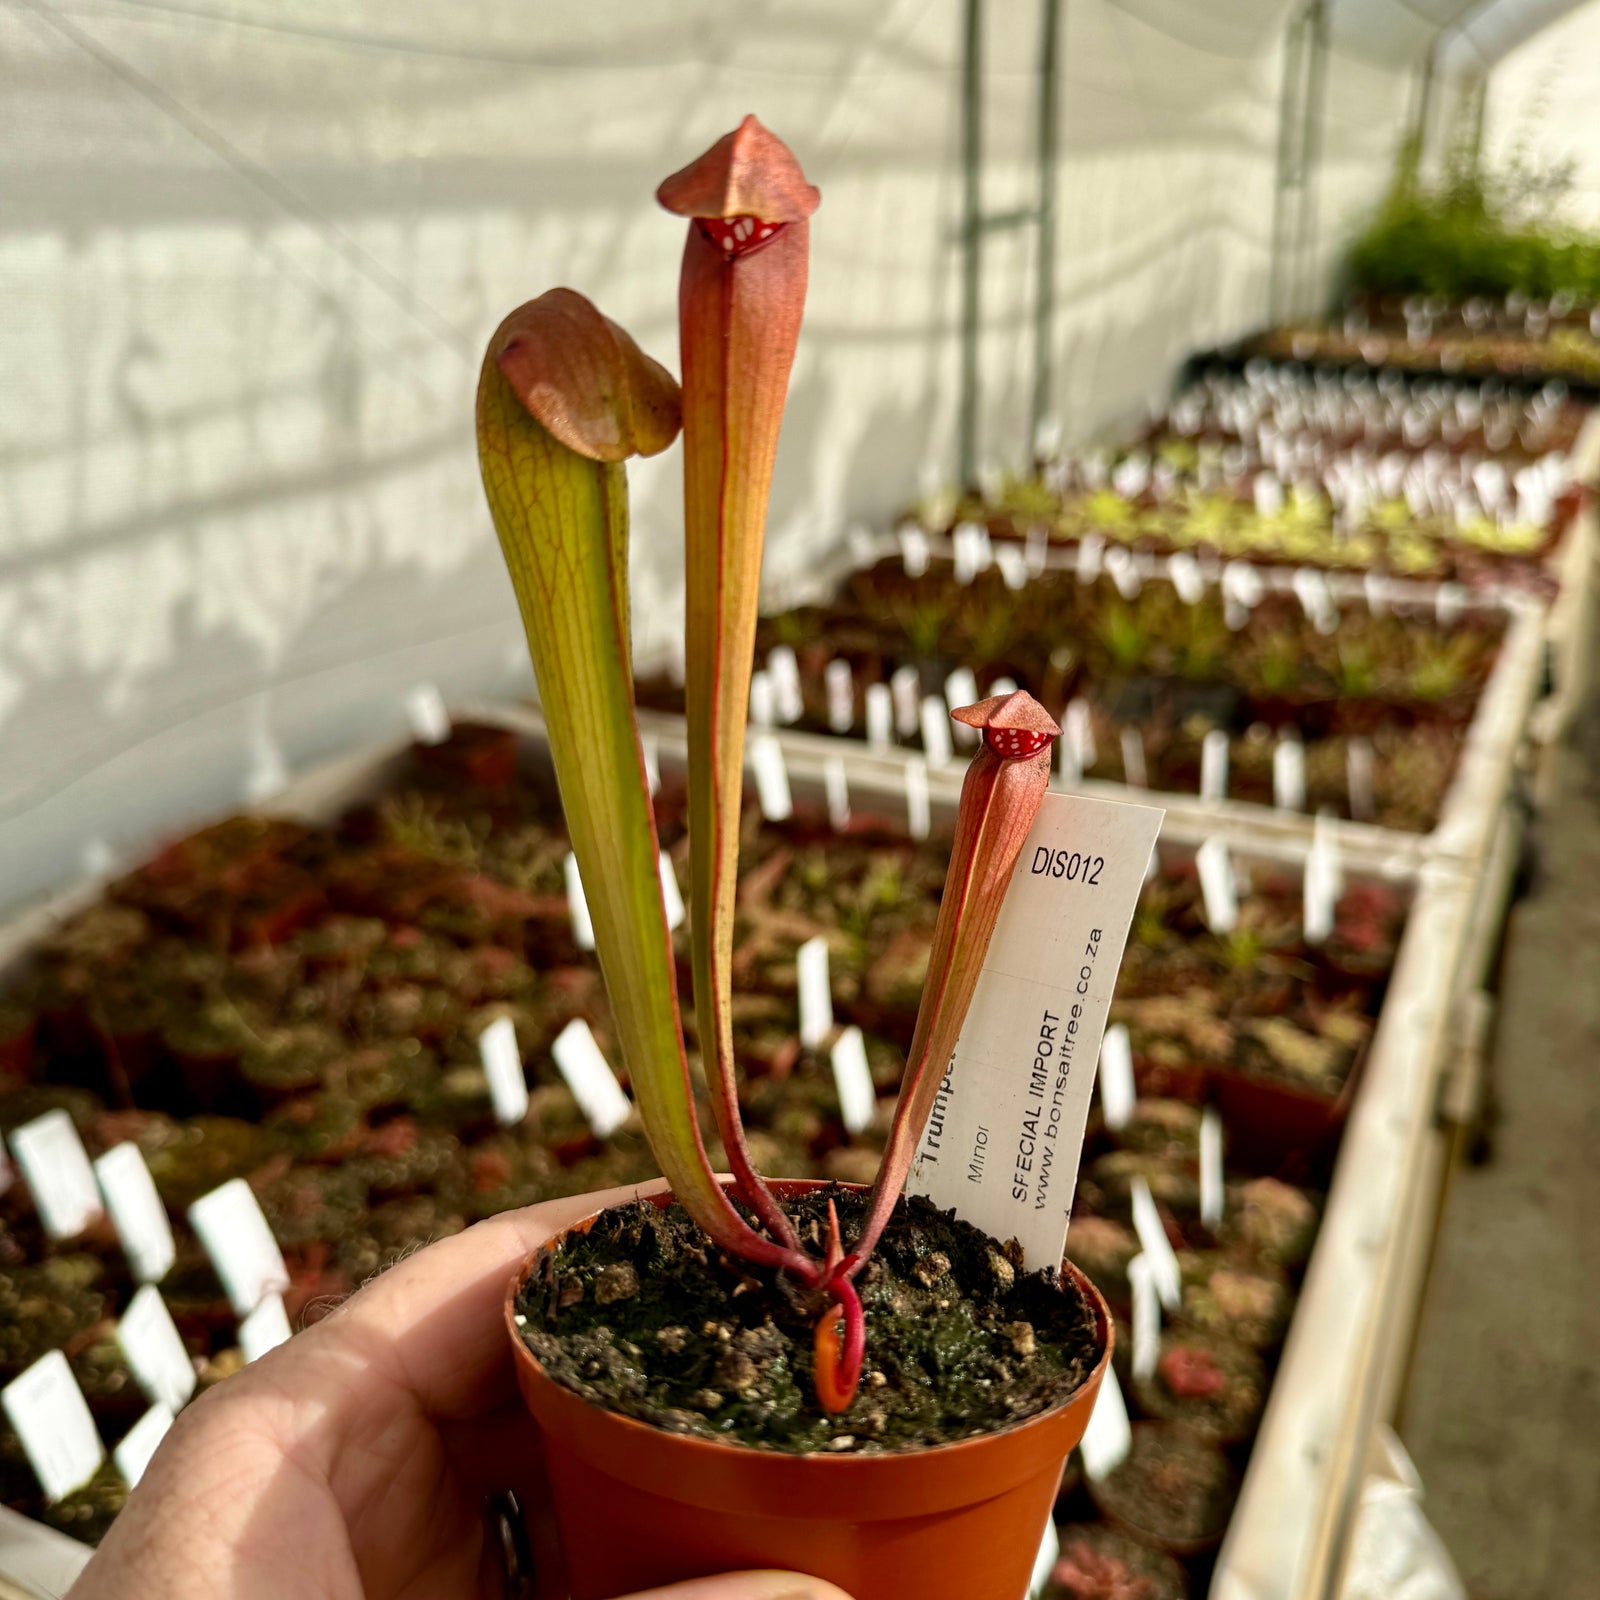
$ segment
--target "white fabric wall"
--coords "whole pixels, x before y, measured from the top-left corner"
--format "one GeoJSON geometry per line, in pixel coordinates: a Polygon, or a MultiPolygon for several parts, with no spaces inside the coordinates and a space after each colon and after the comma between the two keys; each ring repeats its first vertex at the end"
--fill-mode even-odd
{"type": "Polygon", "coordinates": [[[1600,129],[1595,110],[1600,101],[1600,2],[1590,0],[1510,52],[1494,69],[1489,81],[1485,144],[1492,161],[1502,163],[1518,150],[1543,166],[1573,158],[1576,163],[1575,179],[1566,210],[1571,219],[1590,229],[1600,228],[1600,129]]]}
{"type": "MultiPolygon", "coordinates": [[[[556,282],[577,285],[675,366],[674,281],[682,227],[652,205],[654,183],[752,109],[792,143],[826,198],[814,226],[813,287],[774,493],[769,576],[799,576],[852,519],[876,521],[951,469],[957,389],[960,31],[959,0],[675,0],[674,4],[248,0],[10,0],[0,23],[0,906],[62,882],[85,856],[142,850],[155,834],[272,785],[278,771],[402,729],[401,693],[424,677],[454,697],[527,687],[512,607],[477,484],[469,416],[478,352],[500,313],[556,282]]],[[[1264,313],[1284,0],[1067,0],[1056,392],[1071,433],[1083,436],[1155,398],[1188,348],[1249,329],[1264,313]]],[[[1031,239],[997,235],[985,258],[982,457],[1020,456],[1030,388],[1031,239]]],[[[1033,199],[1034,0],[991,0],[986,61],[986,207],[1000,210],[1033,199]]],[[[1397,124],[1402,74],[1335,64],[1320,259],[1331,257],[1345,213],[1380,192],[1397,124]]],[[[646,647],[664,638],[681,587],[675,458],[635,472],[636,560],[646,647]]]]}

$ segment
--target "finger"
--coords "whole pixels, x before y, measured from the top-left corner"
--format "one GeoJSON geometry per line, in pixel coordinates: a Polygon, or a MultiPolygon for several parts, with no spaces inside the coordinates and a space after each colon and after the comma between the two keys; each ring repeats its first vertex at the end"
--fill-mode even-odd
{"type": "Polygon", "coordinates": [[[851,1600],[842,1590],[823,1580],[799,1574],[770,1571],[731,1574],[686,1582],[624,1598],[624,1600],[851,1600]]]}
{"type": "MultiPolygon", "coordinates": [[[[533,1251],[563,1229],[595,1212],[663,1191],[664,1179],[645,1184],[556,1200],[503,1214],[415,1253],[360,1290],[333,1314],[278,1352],[288,1364],[299,1346],[303,1360],[331,1361],[368,1372],[375,1383],[396,1387],[411,1395],[428,1415],[443,1420],[471,1418],[494,1406],[509,1391],[512,1379],[501,1307],[512,1275],[533,1251]]],[[[287,1375],[277,1370],[271,1375],[281,1384],[287,1375]]]]}

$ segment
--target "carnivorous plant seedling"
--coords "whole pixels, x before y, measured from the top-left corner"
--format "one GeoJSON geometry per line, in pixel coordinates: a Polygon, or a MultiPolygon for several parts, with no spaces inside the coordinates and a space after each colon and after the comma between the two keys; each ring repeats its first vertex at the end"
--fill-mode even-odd
{"type": "Polygon", "coordinates": [[[933,950],[896,1118],[860,1237],[846,1251],[835,1220],[824,1258],[805,1251],[788,1216],[752,1164],[740,1120],[729,1005],[744,739],[768,490],[806,288],[809,218],[820,198],[787,148],[751,117],[657,191],[665,208],[689,219],[679,297],[682,386],[576,292],[556,288],[512,313],[490,339],[476,404],[485,491],[518,599],[543,704],[551,753],[629,1076],[650,1143],[677,1200],[723,1251],[791,1275],[816,1301],[815,1387],[822,1406],[837,1413],[851,1404],[861,1372],[866,1326],[853,1284],[893,1210],[965,1017],[1012,870],[1047,785],[1056,724],[1025,692],[993,698],[954,714],[981,732],[982,744],[967,773],[933,950]],[[658,869],[658,841],[634,712],[627,586],[628,507],[624,461],[666,449],[680,431],[684,437],[687,604],[686,655],[692,966],[702,1054],[737,1207],[713,1174],[696,1116],[658,869]]]}

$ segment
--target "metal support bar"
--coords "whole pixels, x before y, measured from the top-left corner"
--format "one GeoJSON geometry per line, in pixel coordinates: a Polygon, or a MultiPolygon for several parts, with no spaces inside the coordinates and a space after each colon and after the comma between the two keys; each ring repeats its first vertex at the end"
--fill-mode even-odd
{"type": "Polygon", "coordinates": [[[963,487],[974,483],[976,471],[977,370],[981,297],[981,245],[982,65],[983,0],[965,0],[965,42],[962,103],[962,152],[963,160],[960,385],[958,431],[958,477],[963,487]]]}
{"type": "Polygon", "coordinates": [[[1030,438],[1036,445],[1046,416],[1050,413],[1053,384],[1053,334],[1055,291],[1056,195],[1058,168],[1058,107],[1062,0],[1042,0],[1037,132],[1039,185],[1036,218],[1038,228],[1034,322],[1034,379],[1030,415],[1030,438]]]}

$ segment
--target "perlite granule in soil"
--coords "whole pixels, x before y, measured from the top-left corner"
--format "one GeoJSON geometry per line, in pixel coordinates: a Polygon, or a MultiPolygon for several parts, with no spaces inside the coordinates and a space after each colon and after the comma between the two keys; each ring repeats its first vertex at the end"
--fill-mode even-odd
{"type": "MultiPolygon", "coordinates": [[[[1092,1306],[1069,1280],[1019,1270],[1020,1252],[920,1200],[901,1200],[872,1258],[856,1280],[866,1317],[866,1360],[856,1401],[839,1417],[821,1411],[812,1383],[812,1332],[825,1303],[782,1274],[751,1267],[714,1247],[682,1209],[637,1203],[604,1212],[587,1235],[571,1237],[558,1256],[543,1254],[517,1301],[522,1336],[551,1378],[598,1406],[674,1431],[789,1452],[875,1453],[929,1447],[995,1431],[1063,1402],[1089,1375],[1098,1356],[1092,1306]]],[[[865,1210],[864,1193],[824,1188],[785,1204],[803,1241],[820,1257],[824,1250],[828,1199],[836,1201],[845,1243],[855,1235],[865,1210]]]]}

